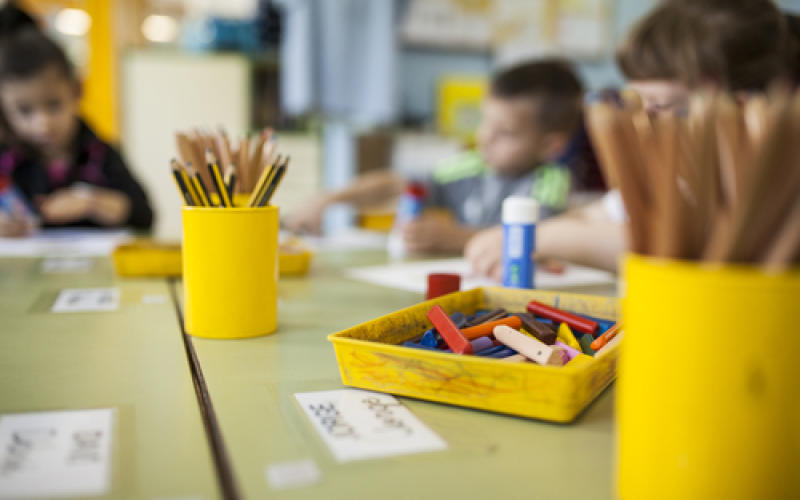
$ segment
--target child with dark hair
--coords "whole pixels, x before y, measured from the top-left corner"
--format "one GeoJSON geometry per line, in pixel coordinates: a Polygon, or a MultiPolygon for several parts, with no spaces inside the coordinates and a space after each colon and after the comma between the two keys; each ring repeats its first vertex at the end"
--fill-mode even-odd
{"type": "MultiPolygon", "coordinates": [[[[126,167],[119,153],[100,139],[79,117],[80,84],[66,55],[58,45],[36,29],[24,28],[4,38],[0,44],[0,108],[7,130],[0,152],[0,184],[10,184],[27,198],[45,226],[81,225],[109,227],[128,226],[143,229],[151,227],[153,215],[145,193],[126,167]]],[[[19,211],[0,212],[0,235],[19,235],[21,228],[31,226],[21,224],[19,211]]]]}
{"type": "MultiPolygon", "coordinates": [[[[583,172],[578,160],[579,153],[583,152],[580,136],[582,117],[582,85],[568,63],[558,59],[545,59],[521,64],[497,73],[492,79],[477,133],[477,151],[466,152],[441,164],[427,181],[427,206],[445,209],[453,215],[452,219],[424,215],[404,226],[404,244],[410,252],[460,252],[468,239],[481,228],[500,223],[501,205],[504,198],[513,195],[531,196],[539,201],[545,217],[564,211],[573,182],[573,170],[583,172]]],[[[346,189],[320,196],[288,219],[288,226],[294,230],[318,231],[322,213],[330,204],[347,203],[360,207],[386,200],[401,193],[407,181],[389,171],[380,171],[362,176],[346,189]]]]}

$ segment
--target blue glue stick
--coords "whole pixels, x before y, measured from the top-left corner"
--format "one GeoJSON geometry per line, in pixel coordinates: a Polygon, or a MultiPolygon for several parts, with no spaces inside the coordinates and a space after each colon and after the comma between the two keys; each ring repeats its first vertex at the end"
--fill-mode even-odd
{"type": "Polygon", "coordinates": [[[534,276],[535,268],[532,256],[535,248],[535,227],[539,214],[539,205],[537,201],[529,197],[512,196],[504,199],[502,209],[503,233],[503,254],[502,258],[503,272],[503,286],[518,288],[534,288],[534,276]]]}

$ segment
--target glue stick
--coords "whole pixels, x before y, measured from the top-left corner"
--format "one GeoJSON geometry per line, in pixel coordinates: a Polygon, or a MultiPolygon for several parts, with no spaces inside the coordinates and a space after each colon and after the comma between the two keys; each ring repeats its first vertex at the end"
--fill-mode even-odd
{"type": "Polygon", "coordinates": [[[425,186],[417,182],[409,182],[399,202],[395,217],[395,221],[388,239],[388,250],[390,257],[399,258],[405,257],[407,253],[403,239],[403,230],[404,226],[421,215],[424,209],[424,204],[426,193],[425,186]]]}
{"type": "Polygon", "coordinates": [[[529,197],[511,196],[504,200],[502,208],[503,236],[503,286],[518,288],[534,288],[534,274],[535,268],[532,256],[535,248],[535,225],[539,216],[539,205],[537,201],[529,197]]]}

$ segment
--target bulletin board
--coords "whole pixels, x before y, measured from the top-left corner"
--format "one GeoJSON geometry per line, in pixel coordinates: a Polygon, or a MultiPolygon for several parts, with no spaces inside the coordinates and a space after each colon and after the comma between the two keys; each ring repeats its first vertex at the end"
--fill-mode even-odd
{"type": "Polygon", "coordinates": [[[608,53],[612,44],[612,0],[411,0],[400,29],[401,38],[405,44],[451,49],[481,50],[493,53],[499,61],[552,54],[558,54],[576,59],[587,59],[603,57],[608,53]]]}

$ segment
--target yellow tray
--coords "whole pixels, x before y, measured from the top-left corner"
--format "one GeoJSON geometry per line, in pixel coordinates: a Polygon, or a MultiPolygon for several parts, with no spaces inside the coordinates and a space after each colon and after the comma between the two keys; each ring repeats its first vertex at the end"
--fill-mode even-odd
{"type": "Polygon", "coordinates": [[[566,310],[609,320],[616,320],[619,306],[617,299],[613,298],[552,292],[489,287],[451,294],[418,304],[328,336],[334,347],[343,383],[350,386],[456,405],[558,422],[570,422],[611,383],[615,376],[619,347],[615,345],[599,358],[584,357],[572,361],[564,367],[542,366],[531,363],[512,363],[492,358],[437,352],[395,345],[415,337],[431,327],[425,313],[435,304],[440,304],[449,315],[457,310],[469,315],[480,309],[503,307],[512,312],[523,312],[528,301],[535,300],[566,310]]]}
{"type": "Polygon", "coordinates": [[[182,275],[182,257],[180,244],[160,243],[147,240],[136,240],[136,241],[117,246],[111,255],[116,275],[127,277],[161,277],[165,276],[176,277],[182,275]]]}
{"type": "MultiPolygon", "coordinates": [[[[172,276],[177,277],[182,275],[182,256],[180,244],[159,243],[146,240],[140,240],[130,243],[119,245],[112,254],[112,259],[116,274],[125,277],[157,277],[172,276]]],[[[290,247],[281,247],[279,251],[279,272],[281,276],[301,276],[307,274],[311,263],[312,253],[305,248],[294,245],[290,247]]]]}

